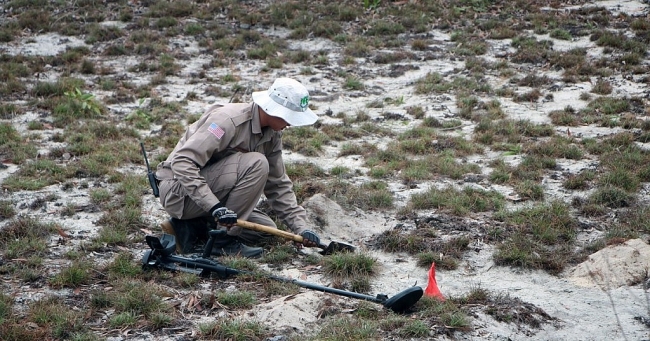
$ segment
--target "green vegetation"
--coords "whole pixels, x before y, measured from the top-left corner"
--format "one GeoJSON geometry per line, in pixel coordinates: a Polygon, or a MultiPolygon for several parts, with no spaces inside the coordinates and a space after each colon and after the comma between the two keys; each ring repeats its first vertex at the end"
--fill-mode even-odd
{"type": "Polygon", "coordinates": [[[466,187],[461,190],[458,190],[451,187],[440,189],[433,187],[421,194],[412,195],[408,205],[415,209],[444,209],[455,215],[465,215],[474,212],[499,211],[504,205],[506,201],[500,193],[492,191],[488,191],[466,187]]]}
{"type": "Polygon", "coordinates": [[[14,217],[16,213],[14,207],[13,203],[10,201],[4,200],[0,200],[0,220],[2,220],[14,217]]]}
{"type": "Polygon", "coordinates": [[[542,204],[526,209],[510,212],[502,212],[499,216],[505,222],[515,227],[506,240],[499,245],[494,257],[497,264],[510,265],[536,269],[543,269],[553,273],[559,273],[571,258],[573,253],[572,244],[576,236],[577,220],[570,215],[569,207],[564,203],[557,200],[547,204],[542,204]]]}
{"type": "Polygon", "coordinates": [[[50,280],[50,285],[54,287],[67,287],[76,288],[80,286],[88,283],[91,277],[89,270],[92,268],[92,264],[88,262],[75,262],[69,266],[64,268],[50,280]]]}
{"type": "Polygon", "coordinates": [[[37,154],[37,150],[33,144],[28,142],[26,138],[20,135],[16,129],[12,125],[2,122],[4,123],[0,123],[0,156],[4,158],[12,161],[17,164],[22,164],[25,160],[35,158],[37,154]]]}
{"type": "Polygon", "coordinates": [[[251,338],[262,339],[267,335],[266,329],[260,322],[249,321],[227,318],[213,322],[199,325],[199,330],[202,336],[209,338],[224,339],[239,341],[251,340],[251,338]]]}
{"type": "Polygon", "coordinates": [[[376,260],[367,255],[362,254],[344,253],[339,253],[323,259],[325,273],[335,278],[351,279],[360,276],[372,276],[375,272],[376,260]]]}
{"type": "MultiPolygon", "coordinates": [[[[245,101],[275,74],[298,78],[309,87],[313,98],[310,107],[322,116],[316,125],[283,130],[283,146],[288,155],[286,169],[300,204],[317,193],[336,201],[345,210],[398,218],[396,225],[375,237],[373,245],[385,252],[405,254],[426,269],[434,262],[442,272],[462,266],[476,238],[498,245],[493,256],[497,265],[539,269],[555,274],[600,248],[650,234],[645,192],[650,178],[648,99],[627,94],[620,81],[641,87],[649,82],[648,51],[650,24],[640,17],[611,13],[604,7],[565,8],[536,2],[498,2],[483,0],[423,1],[273,2],[265,6],[240,6],[233,1],[148,1],[136,8],[125,1],[80,1],[10,0],[11,19],[0,24],[0,42],[27,49],[42,45],[40,34],[58,34],[62,47],[51,53],[16,54],[8,49],[0,58],[0,172],[5,169],[0,188],[7,197],[0,200],[0,269],[8,286],[0,296],[0,340],[99,340],[129,331],[150,333],[154,339],[177,329],[207,339],[260,340],[279,334],[258,322],[220,317],[303,290],[256,274],[218,283],[209,294],[202,290],[209,279],[187,273],[143,271],[136,253],[144,247],[142,235],[160,232],[150,213],[152,201],[138,142],[146,142],[153,167],[166,158],[187,126],[199,120],[203,104],[245,101]],[[92,235],[69,231],[68,220],[82,216],[94,214],[92,235]],[[25,303],[13,290],[25,287],[51,289],[53,294],[25,303]],[[583,246],[577,221],[599,226],[600,238],[583,246]],[[183,315],[195,313],[220,318],[196,328],[186,325],[183,315]],[[566,49],[558,45],[585,38],[600,49],[602,57],[585,47],[566,49]],[[577,103],[562,103],[567,89],[582,89],[577,103]],[[552,187],[560,185],[568,200],[558,202],[552,187]],[[495,49],[493,40],[507,41],[511,50],[495,49]],[[450,38],[441,40],[429,34],[433,29],[450,38]],[[307,50],[305,40],[315,41],[316,50],[307,50]],[[400,90],[391,83],[409,80],[400,90]],[[91,307],[81,315],[77,306],[91,307]],[[65,199],[52,193],[65,191],[65,199]]],[[[288,338],[312,340],[413,339],[455,338],[472,329],[472,316],[482,312],[503,323],[526,324],[536,329],[551,318],[523,301],[478,289],[443,302],[424,297],[407,316],[396,315],[370,302],[345,303],[346,318],[339,317],[342,307],[333,302],[321,310],[322,330],[288,338]]],[[[332,286],[368,293],[379,264],[366,254],[304,255],[289,242],[273,240],[263,258],[254,262],[235,257],[219,260],[236,268],[257,271],[260,262],[274,268],[290,264],[303,270],[321,272],[332,279],[332,286]]],[[[318,225],[339,223],[316,220],[318,225]]]]}
{"type": "Polygon", "coordinates": [[[3,232],[0,238],[0,246],[3,251],[3,255],[8,259],[35,256],[44,256],[47,249],[47,241],[51,234],[55,232],[58,226],[51,223],[43,223],[31,218],[19,217],[8,222],[3,228],[3,232]]]}
{"type": "Polygon", "coordinates": [[[286,149],[302,153],[307,156],[316,156],[322,150],[324,145],[328,144],[330,138],[325,134],[314,128],[315,127],[298,127],[290,129],[287,132],[283,137],[283,145],[286,149]]]}

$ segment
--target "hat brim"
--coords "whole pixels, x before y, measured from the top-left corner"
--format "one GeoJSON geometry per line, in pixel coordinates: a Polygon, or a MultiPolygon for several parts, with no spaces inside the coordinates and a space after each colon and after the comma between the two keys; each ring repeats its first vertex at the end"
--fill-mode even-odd
{"type": "Polygon", "coordinates": [[[252,92],[252,98],[255,103],[265,111],[268,115],[281,118],[287,122],[290,126],[300,126],[311,125],[317,121],[318,117],[311,109],[307,108],[304,112],[294,111],[281,105],[270,98],[267,91],[252,92]]]}

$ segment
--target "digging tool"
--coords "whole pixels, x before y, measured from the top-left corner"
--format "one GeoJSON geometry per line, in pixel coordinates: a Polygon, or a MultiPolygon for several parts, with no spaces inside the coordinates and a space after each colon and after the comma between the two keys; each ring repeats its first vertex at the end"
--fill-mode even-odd
{"type": "MultiPolygon", "coordinates": [[[[302,243],[304,239],[302,236],[267,226],[238,219],[237,221],[237,225],[243,228],[266,233],[285,238],[300,243],[302,243]]],[[[328,255],[337,252],[354,252],[356,248],[352,245],[340,242],[332,241],[327,245],[319,242],[318,247],[322,249],[321,254],[328,255]]]]}
{"type": "MultiPolygon", "coordinates": [[[[151,249],[146,251],[142,259],[143,269],[150,269],[155,268],[173,271],[180,271],[192,273],[204,277],[209,277],[212,272],[221,278],[226,278],[231,275],[238,275],[242,274],[253,275],[257,273],[230,268],[216,262],[206,256],[210,251],[215,238],[219,238],[219,234],[226,231],[212,230],[206,248],[207,252],[204,252],[203,256],[192,258],[174,255],[175,247],[175,237],[164,233],[161,238],[150,235],[146,236],[146,241],[151,249]]],[[[390,298],[386,295],[380,294],[373,296],[318,285],[311,283],[269,274],[264,274],[265,277],[282,282],[291,283],[305,288],[373,302],[380,304],[397,313],[404,313],[416,303],[423,295],[423,289],[416,285],[396,294],[390,298]]]]}

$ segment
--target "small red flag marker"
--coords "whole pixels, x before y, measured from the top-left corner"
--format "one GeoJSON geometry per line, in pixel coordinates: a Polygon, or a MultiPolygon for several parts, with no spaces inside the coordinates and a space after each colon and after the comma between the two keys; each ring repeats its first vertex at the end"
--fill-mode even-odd
{"type": "Polygon", "coordinates": [[[430,267],[429,273],[428,284],[426,289],[424,293],[427,296],[436,298],[441,301],[445,301],[444,297],[438,288],[435,276],[435,262],[432,262],[431,269],[430,267]]]}

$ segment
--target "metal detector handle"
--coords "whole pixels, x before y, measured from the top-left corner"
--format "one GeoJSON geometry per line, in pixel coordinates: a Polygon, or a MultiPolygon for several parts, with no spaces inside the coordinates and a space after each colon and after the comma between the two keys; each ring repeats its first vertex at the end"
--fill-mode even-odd
{"type": "Polygon", "coordinates": [[[147,169],[147,178],[148,176],[149,183],[152,189],[154,197],[159,197],[159,191],[157,179],[156,180],[155,174],[151,169],[148,160],[144,146],[143,142],[140,142],[141,147],[145,162],[147,169]]]}

